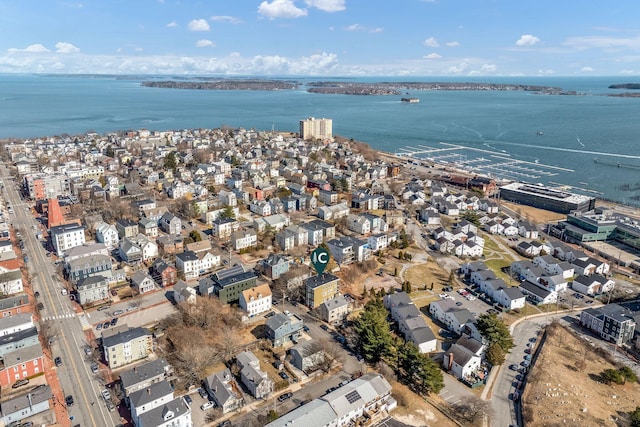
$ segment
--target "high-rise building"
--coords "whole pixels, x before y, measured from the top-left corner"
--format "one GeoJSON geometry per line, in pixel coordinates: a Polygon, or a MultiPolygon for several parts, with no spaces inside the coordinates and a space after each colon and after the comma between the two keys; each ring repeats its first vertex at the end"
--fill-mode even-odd
{"type": "Polygon", "coordinates": [[[332,120],[323,118],[317,119],[313,117],[309,117],[308,119],[300,120],[300,137],[305,140],[320,139],[329,139],[333,138],[332,131],[332,120]]]}

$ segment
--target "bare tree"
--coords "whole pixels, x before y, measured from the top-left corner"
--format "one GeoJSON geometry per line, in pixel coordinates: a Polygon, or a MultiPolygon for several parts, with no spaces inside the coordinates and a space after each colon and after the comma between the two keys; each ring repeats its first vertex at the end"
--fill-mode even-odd
{"type": "Polygon", "coordinates": [[[45,348],[49,349],[56,335],[55,325],[52,320],[40,320],[40,333],[42,337],[42,341],[45,348]]]}
{"type": "Polygon", "coordinates": [[[472,396],[454,405],[453,406],[457,413],[466,423],[466,424],[471,426],[482,425],[484,418],[492,416],[493,412],[490,402],[482,399],[476,396],[472,396]]]}

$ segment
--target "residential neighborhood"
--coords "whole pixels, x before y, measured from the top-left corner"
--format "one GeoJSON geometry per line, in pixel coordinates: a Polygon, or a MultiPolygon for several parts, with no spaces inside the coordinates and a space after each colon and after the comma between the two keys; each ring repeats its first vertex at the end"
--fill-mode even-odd
{"type": "Polygon", "coordinates": [[[500,358],[486,330],[491,326],[509,334],[509,325],[560,312],[574,313],[576,333],[588,333],[633,355],[638,353],[640,308],[630,302],[638,292],[634,259],[592,244],[605,228],[613,241],[633,252],[640,232],[637,221],[605,209],[573,212],[554,224],[539,223],[502,203],[499,182],[485,177],[466,177],[398,156],[372,156],[367,147],[330,135],[311,141],[290,133],[221,128],[172,131],[131,130],[124,132],[6,141],[0,150],[4,163],[0,218],[7,231],[0,238],[0,355],[1,417],[7,423],[87,416],[78,410],[80,405],[97,418],[92,422],[136,426],[253,425],[377,425],[384,422],[406,398],[399,398],[399,388],[421,397],[438,396],[451,378],[468,389],[491,388],[514,344],[501,349],[500,358]],[[71,384],[67,362],[84,368],[77,382],[101,388],[99,397],[71,384]],[[310,256],[320,247],[330,258],[320,271],[310,256]],[[376,344],[368,331],[381,327],[390,339],[376,344]],[[23,408],[25,399],[33,403],[19,415],[8,407],[23,408]],[[100,416],[92,407],[107,408],[100,416]]]}

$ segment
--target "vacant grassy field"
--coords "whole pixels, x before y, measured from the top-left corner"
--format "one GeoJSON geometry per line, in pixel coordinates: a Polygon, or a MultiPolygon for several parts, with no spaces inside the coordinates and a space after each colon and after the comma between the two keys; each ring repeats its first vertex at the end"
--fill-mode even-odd
{"type": "Polygon", "coordinates": [[[636,383],[628,383],[624,385],[606,385],[601,380],[600,373],[606,369],[617,367],[584,340],[579,339],[561,326],[552,324],[547,330],[547,338],[540,355],[534,365],[529,377],[522,397],[524,419],[527,426],[578,426],[582,427],[619,426],[628,426],[628,413],[640,405],[640,385],[636,383]]]}

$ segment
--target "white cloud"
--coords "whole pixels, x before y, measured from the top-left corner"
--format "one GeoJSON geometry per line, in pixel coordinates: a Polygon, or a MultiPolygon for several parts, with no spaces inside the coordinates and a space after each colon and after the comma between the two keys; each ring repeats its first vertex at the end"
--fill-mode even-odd
{"type": "Polygon", "coordinates": [[[353,24],[346,27],[345,26],[345,31],[361,31],[365,30],[365,27],[359,24],[353,24]]]}
{"type": "Polygon", "coordinates": [[[459,74],[463,73],[467,70],[468,70],[470,65],[470,61],[468,59],[464,59],[461,63],[454,65],[450,66],[448,70],[447,70],[449,74],[459,74]]]}
{"type": "Polygon", "coordinates": [[[243,22],[241,19],[231,16],[212,16],[211,19],[214,22],[219,22],[233,24],[239,24],[243,22]]]}
{"type": "Polygon", "coordinates": [[[551,75],[555,74],[555,71],[552,69],[540,69],[537,71],[537,75],[551,75]]]}
{"type": "Polygon", "coordinates": [[[173,21],[169,23],[165,26],[170,28],[177,27],[178,27],[178,24],[174,21],[173,21]]]}
{"type": "Polygon", "coordinates": [[[204,39],[200,40],[199,39],[196,43],[196,47],[200,48],[207,47],[215,47],[215,45],[212,41],[204,39]]]}
{"type": "Polygon", "coordinates": [[[581,69],[582,72],[592,72],[595,70],[591,67],[587,66],[583,67],[581,69]]]}
{"type": "Polygon", "coordinates": [[[451,47],[456,47],[460,46],[460,43],[457,41],[453,41],[449,42],[446,42],[446,46],[451,47]]]}
{"type": "Polygon", "coordinates": [[[195,19],[191,21],[190,21],[188,25],[188,29],[191,31],[209,31],[210,27],[208,23],[205,19],[195,19]]]}
{"type": "Polygon", "coordinates": [[[442,56],[436,53],[431,53],[422,57],[424,58],[422,59],[438,59],[442,58],[442,56]]]}
{"type": "Polygon", "coordinates": [[[61,53],[76,53],[80,52],[80,49],[72,44],[65,42],[59,42],[55,44],[56,50],[56,52],[61,53]]]}
{"type": "Polygon", "coordinates": [[[33,44],[28,46],[24,49],[11,48],[10,47],[9,52],[19,52],[38,53],[46,53],[51,51],[41,44],[33,44]]]}
{"type": "Polygon", "coordinates": [[[425,46],[429,47],[433,47],[435,48],[440,46],[437,40],[433,37],[428,37],[430,38],[425,39],[423,43],[425,46]]]}
{"type": "Polygon", "coordinates": [[[494,64],[483,64],[481,67],[481,72],[487,73],[490,72],[494,72],[497,70],[497,66],[494,64]]]}
{"type": "Polygon", "coordinates": [[[264,1],[258,6],[258,13],[264,17],[269,19],[284,18],[288,19],[293,18],[297,18],[308,15],[307,10],[299,8],[294,4],[293,0],[273,0],[272,2],[264,1]]]}
{"type": "Polygon", "coordinates": [[[539,38],[533,35],[528,34],[524,34],[516,41],[516,45],[519,46],[532,46],[540,42],[539,38]]]}
{"type": "Polygon", "coordinates": [[[304,0],[308,7],[313,7],[325,12],[333,12],[342,11],[346,9],[345,4],[345,0],[304,0]]]}
{"type": "Polygon", "coordinates": [[[376,28],[373,29],[369,31],[372,33],[380,33],[384,31],[384,28],[380,27],[376,28]]]}

